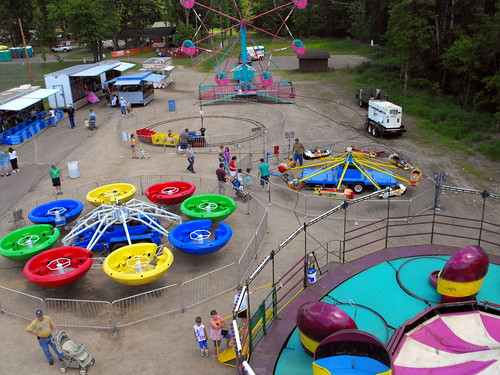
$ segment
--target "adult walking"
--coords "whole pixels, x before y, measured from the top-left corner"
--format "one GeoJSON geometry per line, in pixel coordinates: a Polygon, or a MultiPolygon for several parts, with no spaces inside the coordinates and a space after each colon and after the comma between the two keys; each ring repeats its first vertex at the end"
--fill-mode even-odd
{"type": "Polygon", "coordinates": [[[17,153],[11,146],[8,150],[8,156],[12,169],[12,173],[15,173],[19,172],[18,163],[18,158],[17,153]]]}
{"type": "Polygon", "coordinates": [[[262,189],[262,191],[269,191],[269,165],[265,162],[264,157],[260,159],[261,164],[258,166],[260,178],[260,182],[262,189]]]}
{"type": "Polygon", "coordinates": [[[53,127],[57,127],[57,120],[55,110],[54,108],[50,108],[49,113],[50,118],[49,119],[50,123],[53,127]]]}
{"type": "Polygon", "coordinates": [[[39,345],[42,349],[45,356],[48,361],[49,365],[53,365],[53,357],[50,351],[49,346],[50,346],[59,359],[62,360],[63,354],[58,351],[56,346],[52,339],[52,333],[56,334],[58,333],[58,329],[49,316],[44,315],[42,310],[37,310],[35,314],[37,318],[26,328],[26,332],[33,335],[37,337],[39,345]]]}
{"type": "Polygon", "coordinates": [[[120,104],[121,116],[124,117],[126,116],[126,102],[124,98],[122,97],[120,97],[120,104]]]}
{"type": "Polygon", "coordinates": [[[195,157],[194,156],[194,152],[191,145],[188,145],[186,151],[185,149],[185,154],[189,163],[189,164],[187,168],[191,173],[196,173],[194,170],[194,161],[195,157]]]}
{"type": "Polygon", "coordinates": [[[63,180],[61,173],[61,171],[54,163],[49,171],[52,181],[52,185],[55,187],[56,191],[56,195],[62,195],[63,193],[61,189],[61,183],[63,180]]]}
{"type": "Polygon", "coordinates": [[[303,144],[298,140],[300,139],[295,139],[295,143],[294,143],[292,151],[293,151],[293,159],[295,163],[294,164],[298,161],[299,161],[299,165],[302,166],[303,164],[303,155],[305,150],[303,144]]]}
{"type": "Polygon", "coordinates": [[[9,162],[9,156],[3,151],[2,151],[0,147],[0,166],[1,172],[0,176],[3,177],[4,175],[6,176],[10,176],[10,173],[8,173],[7,169],[9,162]]]}
{"type": "Polygon", "coordinates": [[[75,124],[74,119],[75,109],[71,106],[65,111],[68,113],[68,117],[70,124],[71,129],[73,129],[75,128],[75,124]]]}
{"type": "Polygon", "coordinates": [[[179,137],[180,147],[183,150],[187,149],[189,137],[189,131],[187,127],[184,131],[182,131],[179,137]]]}
{"type": "Polygon", "coordinates": [[[220,196],[224,190],[225,192],[226,188],[226,183],[228,179],[227,175],[226,177],[226,172],[224,168],[224,163],[219,163],[219,167],[216,171],[217,178],[218,182],[218,193],[220,196]]]}

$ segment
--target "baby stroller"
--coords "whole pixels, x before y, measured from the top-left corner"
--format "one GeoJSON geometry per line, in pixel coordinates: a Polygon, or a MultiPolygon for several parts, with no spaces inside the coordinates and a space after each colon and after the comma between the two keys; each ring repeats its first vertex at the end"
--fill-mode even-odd
{"type": "Polygon", "coordinates": [[[95,361],[93,357],[89,353],[85,351],[85,346],[82,344],[78,345],[69,338],[65,330],[61,330],[53,339],[55,342],[57,350],[63,354],[62,362],[65,364],[60,367],[60,373],[66,373],[68,368],[72,368],[79,369],[79,375],[87,375],[87,368],[94,365],[95,361]]]}
{"type": "Polygon", "coordinates": [[[245,203],[249,201],[251,197],[249,193],[245,190],[240,181],[236,178],[232,179],[231,180],[231,184],[232,183],[236,198],[239,199],[245,203]]]}
{"type": "Polygon", "coordinates": [[[147,154],[145,150],[142,148],[140,144],[139,145],[138,143],[137,148],[140,154],[139,159],[148,159],[150,158],[149,154],[147,154]]]}
{"type": "Polygon", "coordinates": [[[85,120],[85,126],[89,128],[88,129],[92,131],[97,129],[96,122],[95,118],[93,118],[85,120]]]}

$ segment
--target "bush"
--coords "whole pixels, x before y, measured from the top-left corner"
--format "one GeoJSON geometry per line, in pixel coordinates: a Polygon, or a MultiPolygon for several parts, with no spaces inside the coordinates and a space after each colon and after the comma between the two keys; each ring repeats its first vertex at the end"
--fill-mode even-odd
{"type": "Polygon", "coordinates": [[[476,150],[485,155],[491,159],[495,161],[500,161],[500,139],[492,139],[482,143],[476,147],[476,150]]]}

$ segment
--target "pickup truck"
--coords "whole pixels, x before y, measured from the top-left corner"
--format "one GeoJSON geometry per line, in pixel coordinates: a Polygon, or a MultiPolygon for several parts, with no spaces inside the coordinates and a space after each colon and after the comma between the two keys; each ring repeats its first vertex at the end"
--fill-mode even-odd
{"type": "Polygon", "coordinates": [[[66,45],[57,45],[53,47],[51,47],[51,51],[54,52],[67,52],[72,50],[73,49],[72,46],[66,45]]]}

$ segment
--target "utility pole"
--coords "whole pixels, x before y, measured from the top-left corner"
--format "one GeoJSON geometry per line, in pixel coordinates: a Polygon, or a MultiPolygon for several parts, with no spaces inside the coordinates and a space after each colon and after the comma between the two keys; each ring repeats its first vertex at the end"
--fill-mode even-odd
{"type": "Polygon", "coordinates": [[[23,43],[24,50],[26,61],[27,59],[27,63],[30,76],[30,83],[33,84],[34,82],[33,74],[31,66],[30,61],[27,50],[25,38],[21,19],[19,18],[18,20],[23,43]]]}

